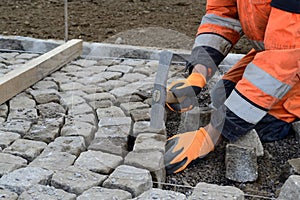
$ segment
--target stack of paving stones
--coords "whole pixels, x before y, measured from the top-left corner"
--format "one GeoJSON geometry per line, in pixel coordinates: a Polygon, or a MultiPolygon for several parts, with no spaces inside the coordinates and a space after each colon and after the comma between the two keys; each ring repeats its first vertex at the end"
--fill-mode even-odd
{"type": "MultiPolygon", "coordinates": [[[[244,199],[244,193],[235,187],[226,187],[203,183],[199,183],[190,198],[179,192],[162,190],[162,184],[165,180],[165,172],[163,159],[165,150],[166,129],[158,130],[150,128],[151,94],[158,65],[157,61],[126,59],[99,59],[95,60],[79,58],[60,69],[0,106],[0,199],[106,199],[232,199],[244,199]]],[[[6,63],[19,64],[23,60],[33,59],[36,55],[13,53],[6,53],[1,56],[1,69],[7,67],[6,63]]],[[[299,190],[299,177],[294,174],[285,187],[285,192],[282,196],[289,194],[289,190],[299,190]]],[[[170,73],[170,79],[183,69],[174,67],[170,73]]]]}

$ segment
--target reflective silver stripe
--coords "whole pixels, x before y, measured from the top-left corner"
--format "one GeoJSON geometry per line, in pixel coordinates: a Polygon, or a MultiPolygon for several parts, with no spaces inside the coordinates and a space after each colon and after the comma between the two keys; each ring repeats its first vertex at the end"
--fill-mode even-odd
{"type": "Polygon", "coordinates": [[[195,42],[193,48],[197,47],[198,46],[208,46],[213,48],[217,50],[225,56],[228,54],[231,49],[232,45],[231,43],[222,37],[218,35],[212,34],[201,34],[196,37],[195,42]]]}
{"type": "Polygon", "coordinates": [[[254,49],[257,51],[264,51],[265,49],[264,42],[260,41],[250,40],[249,41],[254,49]]]}
{"type": "Polygon", "coordinates": [[[214,14],[207,14],[203,16],[201,23],[201,25],[206,24],[213,24],[223,26],[232,29],[236,31],[242,36],[243,34],[242,28],[240,22],[238,20],[230,18],[226,18],[218,16],[214,14]]]}
{"type": "Polygon", "coordinates": [[[267,94],[273,97],[280,99],[291,89],[291,86],[280,81],[269,74],[254,64],[253,63],[249,63],[245,70],[244,74],[244,78],[251,82],[254,85],[259,89],[266,93],[267,94]]]}
{"type": "Polygon", "coordinates": [[[239,117],[248,122],[252,124],[255,124],[259,122],[267,113],[267,112],[261,109],[256,107],[247,101],[238,94],[233,90],[229,97],[227,99],[224,104],[226,105],[228,109],[229,109],[239,117]]]}

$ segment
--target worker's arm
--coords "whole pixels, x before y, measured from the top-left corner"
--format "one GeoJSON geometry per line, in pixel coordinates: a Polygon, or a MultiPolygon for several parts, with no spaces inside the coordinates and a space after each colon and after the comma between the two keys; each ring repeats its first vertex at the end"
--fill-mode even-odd
{"type": "Polygon", "coordinates": [[[207,2],[206,13],[203,17],[197,33],[189,65],[188,66],[190,72],[194,71],[202,73],[206,77],[207,81],[213,76],[217,69],[217,67],[226,56],[232,48],[237,42],[243,34],[241,26],[238,17],[236,2],[236,0],[208,0],[207,2]],[[195,70],[195,68],[199,68],[195,70]]]}
{"type": "Polygon", "coordinates": [[[245,71],[242,79],[237,83],[236,87],[225,102],[227,108],[226,119],[222,133],[226,136],[234,135],[237,137],[250,129],[262,119],[272,107],[276,103],[286,95],[290,90],[299,81],[300,65],[299,67],[300,53],[300,5],[299,0],[292,0],[288,1],[278,0],[273,0],[271,4],[271,11],[266,29],[264,41],[265,50],[256,54],[253,61],[249,63],[245,71]],[[231,126],[240,127],[245,131],[236,132],[231,126]]]}

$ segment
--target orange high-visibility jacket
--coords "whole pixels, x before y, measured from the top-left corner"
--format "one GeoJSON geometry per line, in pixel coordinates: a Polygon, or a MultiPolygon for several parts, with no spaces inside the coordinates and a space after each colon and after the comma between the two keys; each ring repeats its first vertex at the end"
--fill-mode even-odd
{"type": "MultiPolygon", "coordinates": [[[[195,42],[194,48],[198,46],[204,46],[215,52],[225,57],[231,49],[238,41],[243,34],[249,39],[253,47],[257,52],[245,69],[241,78],[237,83],[236,87],[225,102],[225,106],[238,116],[249,123],[255,124],[263,118],[272,107],[282,99],[296,85],[300,86],[299,82],[300,62],[300,0],[295,0],[207,0],[207,11],[200,24],[195,42]]],[[[296,114],[300,118],[300,91],[292,103],[294,107],[298,107],[296,114]]],[[[284,120],[290,123],[289,119],[284,120]]]]}

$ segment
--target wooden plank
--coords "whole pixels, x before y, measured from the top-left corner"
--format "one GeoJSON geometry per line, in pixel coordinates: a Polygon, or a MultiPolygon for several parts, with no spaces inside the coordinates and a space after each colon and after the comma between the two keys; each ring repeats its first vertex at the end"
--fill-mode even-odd
{"type": "Polygon", "coordinates": [[[76,58],[82,54],[82,40],[75,39],[69,41],[46,53],[28,62],[14,70],[8,73],[2,77],[0,77],[0,104],[5,102],[32,85],[55,71],[76,58]]]}

